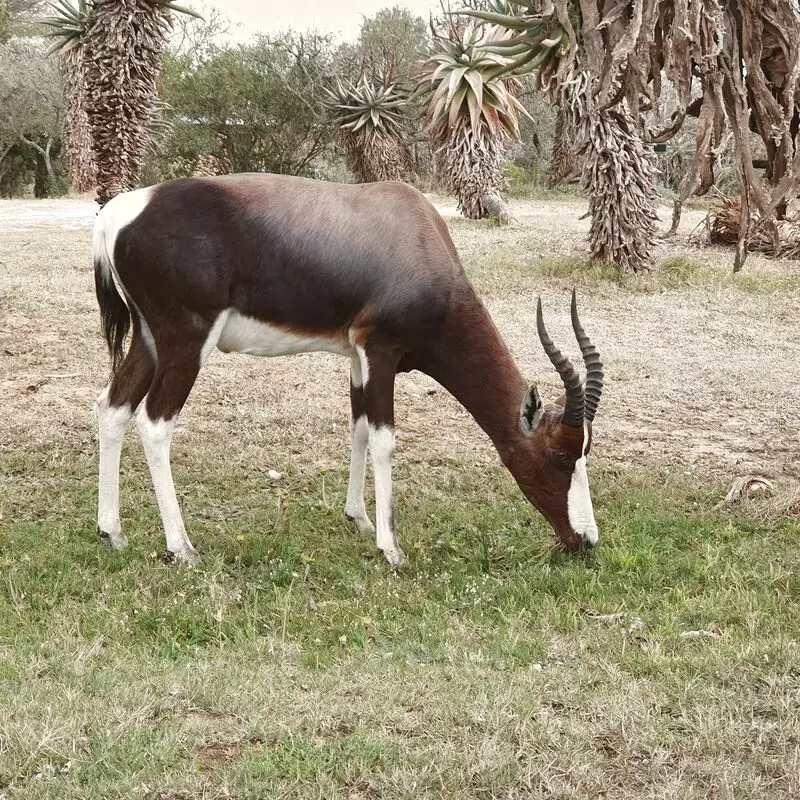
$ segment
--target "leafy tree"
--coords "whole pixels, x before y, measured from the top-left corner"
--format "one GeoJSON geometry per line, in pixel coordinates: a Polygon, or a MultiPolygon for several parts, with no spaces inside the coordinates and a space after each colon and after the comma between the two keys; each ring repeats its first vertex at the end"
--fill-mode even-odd
{"type": "Polygon", "coordinates": [[[38,160],[42,177],[40,181],[41,192],[48,193],[56,190],[60,181],[59,168],[56,159],[60,144],[59,136],[62,111],[60,82],[58,72],[52,61],[44,56],[35,40],[24,38],[12,38],[0,47],[0,172],[10,169],[14,160],[19,168],[30,162],[28,154],[32,155],[34,162],[38,160]]]}
{"type": "Polygon", "coordinates": [[[381,78],[389,76],[401,85],[411,83],[420,66],[430,51],[431,42],[426,21],[405,8],[395,6],[380,10],[373,16],[363,20],[356,49],[358,56],[364,64],[367,72],[373,77],[381,78]]]}
{"type": "Polygon", "coordinates": [[[328,126],[321,124],[324,114],[324,85],[330,73],[333,48],[331,37],[291,32],[279,37],[261,37],[253,44],[211,49],[208,55],[199,59],[183,56],[168,58],[163,84],[165,101],[170,105],[174,132],[168,150],[178,157],[164,169],[177,174],[192,172],[201,157],[209,154],[215,157],[224,171],[264,171],[297,174],[309,173],[313,162],[325,149],[332,137],[328,126]]]}
{"type": "Polygon", "coordinates": [[[199,3],[195,2],[194,6],[200,13],[199,17],[182,14],[176,14],[173,19],[173,31],[168,48],[169,55],[178,56],[186,56],[191,59],[198,60],[209,57],[219,41],[228,35],[232,26],[230,19],[217,7],[206,2],[199,3]]]}

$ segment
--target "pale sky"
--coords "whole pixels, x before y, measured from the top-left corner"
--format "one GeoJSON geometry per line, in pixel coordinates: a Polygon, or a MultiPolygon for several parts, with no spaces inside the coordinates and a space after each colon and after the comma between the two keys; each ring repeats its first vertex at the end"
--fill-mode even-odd
{"type": "Polygon", "coordinates": [[[244,41],[254,34],[276,32],[291,27],[300,31],[311,29],[337,34],[343,40],[356,40],[363,18],[371,16],[383,8],[399,5],[408,9],[427,20],[429,12],[440,9],[439,0],[215,0],[184,0],[185,4],[199,10],[204,6],[213,5],[222,11],[236,26],[231,32],[232,38],[238,41],[244,41]]]}

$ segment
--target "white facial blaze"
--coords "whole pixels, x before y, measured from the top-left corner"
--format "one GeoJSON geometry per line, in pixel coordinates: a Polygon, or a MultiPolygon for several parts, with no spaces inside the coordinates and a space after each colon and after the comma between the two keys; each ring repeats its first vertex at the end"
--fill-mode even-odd
{"type": "Polygon", "coordinates": [[[586,451],[588,444],[588,424],[584,422],[584,434],[581,457],[576,463],[573,473],[567,499],[569,520],[574,532],[588,544],[595,545],[598,539],[598,529],[595,521],[592,503],[589,489],[588,476],[586,465],[586,451]]]}

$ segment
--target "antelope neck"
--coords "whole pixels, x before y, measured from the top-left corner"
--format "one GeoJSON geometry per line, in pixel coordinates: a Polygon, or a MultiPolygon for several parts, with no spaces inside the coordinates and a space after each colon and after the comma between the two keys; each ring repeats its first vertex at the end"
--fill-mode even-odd
{"type": "Polygon", "coordinates": [[[423,369],[440,383],[463,405],[493,442],[505,464],[522,438],[520,427],[520,406],[528,387],[486,309],[478,299],[471,301],[455,308],[445,323],[437,353],[429,367],[423,369]]]}

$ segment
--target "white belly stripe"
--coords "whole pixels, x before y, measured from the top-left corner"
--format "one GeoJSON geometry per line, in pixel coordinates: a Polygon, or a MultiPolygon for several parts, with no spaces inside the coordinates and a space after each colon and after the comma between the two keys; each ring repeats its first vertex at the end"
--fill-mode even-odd
{"type": "Polygon", "coordinates": [[[329,337],[299,334],[241,314],[232,308],[223,312],[225,320],[216,345],[223,352],[232,352],[264,356],[279,356],[310,352],[324,351],[346,356],[352,356],[354,352],[353,347],[344,339],[329,337]]]}

